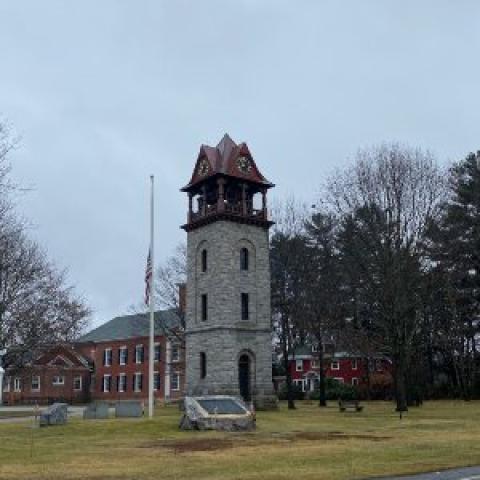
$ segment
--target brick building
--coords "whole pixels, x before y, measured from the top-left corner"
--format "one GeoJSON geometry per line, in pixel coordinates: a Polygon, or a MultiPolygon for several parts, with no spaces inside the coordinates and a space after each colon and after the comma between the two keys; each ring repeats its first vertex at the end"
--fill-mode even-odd
{"type": "Polygon", "coordinates": [[[3,387],[3,402],[10,404],[19,403],[51,403],[55,401],[65,401],[71,403],[85,403],[90,397],[91,365],[87,359],[74,350],[68,345],[58,345],[47,349],[36,358],[25,362],[25,366],[22,370],[12,373],[7,369],[3,387]]]}
{"type": "MultiPolygon", "coordinates": [[[[90,390],[91,398],[105,400],[140,399],[144,400],[148,399],[149,327],[149,317],[143,313],[115,318],[79,338],[75,345],[75,349],[91,361],[93,365],[90,390]]],[[[155,336],[154,381],[154,398],[160,400],[174,400],[180,398],[183,394],[185,364],[182,343],[172,334],[168,336],[161,334],[155,336]]],[[[155,332],[173,332],[179,328],[178,315],[173,311],[157,311],[155,315],[155,332]]]]}
{"type": "MultiPolygon", "coordinates": [[[[106,400],[110,401],[132,399],[148,400],[148,373],[149,317],[143,314],[116,317],[78,339],[74,345],[60,345],[45,348],[39,357],[24,362],[24,367],[20,370],[7,369],[3,387],[3,402],[8,404],[21,403],[51,403],[55,401],[64,401],[70,403],[84,403],[94,400],[106,400]]],[[[160,311],[155,313],[155,331],[160,334],[155,336],[154,385],[154,395],[156,400],[176,400],[183,396],[185,372],[184,349],[180,339],[176,340],[175,333],[180,325],[177,314],[172,311],[160,311]],[[168,337],[162,332],[169,331],[168,337]]]]}
{"type": "MultiPolygon", "coordinates": [[[[359,355],[351,354],[347,352],[333,352],[325,355],[324,360],[325,372],[326,378],[332,378],[342,383],[354,386],[365,387],[369,381],[370,375],[370,383],[374,382],[380,382],[385,385],[391,383],[392,379],[391,374],[391,361],[384,356],[379,355],[374,358],[367,359],[359,355]]],[[[289,356],[289,367],[292,379],[294,384],[301,388],[302,392],[309,392],[318,388],[320,367],[319,362],[318,355],[314,347],[305,345],[295,349],[295,354],[289,356]]]]}

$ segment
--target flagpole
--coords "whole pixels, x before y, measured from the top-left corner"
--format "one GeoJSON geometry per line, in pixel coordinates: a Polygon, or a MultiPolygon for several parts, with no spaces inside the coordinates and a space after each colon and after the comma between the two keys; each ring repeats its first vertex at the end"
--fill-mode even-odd
{"type": "Polygon", "coordinates": [[[152,272],[151,276],[149,294],[150,320],[149,356],[149,379],[148,383],[149,387],[148,397],[149,403],[149,418],[153,418],[154,398],[153,394],[154,382],[154,276],[154,217],[154,176],[150,175],[151,185],[150,212],[150,255],[152,272]]]}

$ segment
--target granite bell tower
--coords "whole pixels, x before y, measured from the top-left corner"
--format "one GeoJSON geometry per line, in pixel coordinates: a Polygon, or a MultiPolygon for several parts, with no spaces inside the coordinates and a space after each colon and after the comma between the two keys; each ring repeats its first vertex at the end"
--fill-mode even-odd
{"type": "Polygon", "coordinates": [[[267,190],[274,186],[260,173],[246,144],[236,144],[227,134],[216,147],[201,145],[191,181],[181,190],[189,194],[188,222],[181,228],[187,231],[187,304],[186,327],[186,395],[212,395],[223,394],[241,396],[247,401],[253,401],[258,408],[271,408],[277,406],[272,384],[272,359],[269,248],[268,230],[272,224],[267,215],[267,190]]]}

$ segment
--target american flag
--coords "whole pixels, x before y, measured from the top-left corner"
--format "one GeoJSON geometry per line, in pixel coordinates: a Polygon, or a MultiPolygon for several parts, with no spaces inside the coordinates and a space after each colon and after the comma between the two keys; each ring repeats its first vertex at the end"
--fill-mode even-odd
{"type": "Polygon", "coordinates": [[[150,293],[152,274],[151,248],[149,250],[147,260],[145,275],[145,304],[149,306],[150,300],[150,293]]]}

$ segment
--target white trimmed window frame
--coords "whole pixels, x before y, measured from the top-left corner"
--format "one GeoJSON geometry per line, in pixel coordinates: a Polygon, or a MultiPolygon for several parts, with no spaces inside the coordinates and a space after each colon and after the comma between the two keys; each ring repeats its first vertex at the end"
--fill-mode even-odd
{"type": "Polygon", "coordinates": [[[172,375],[171,382],[171,390],[174,391],[180,391],[180,375],[179,373],[175,373],[172,375]]]}
{"type": "Polygon", "coordinates": [[[14,377],[14,392],[21,392],[21,378],[19,377],[14,377]]]}
{"type": "Polygon", "coordinates": [[[11,380],[11,378],[7,376],[4,378],[3,391],[3,392],[7,393],[10,392],[11,380]]]}
{"type": "Polygon", "coordinates": [[[320,363],[319,359],[313,359],[311,363],[311,368],[315,369],[319,369],[320,367],[320,363]]]}
{"type": "Polygon", "coordinates": [[[112,357],[113,359],[112,352],[112,348],[105,348],[103,354],[103,366],[108,367],[110,367],[112,364],[112,357]]]}
{"type": "Polygon", "coordinates": [[[342,377],[334,377],[333,379],[341,383],[344,383],[344,378],[342,377]]]}
{"type": "Polygon", "coordinates": [[[304,379],[294,379],[293,382],[293,384],[300,387],[302,392],[305,392],[305,383],[304,379]]]}
{"type": "Polygon", "coordinates": [[[119,374],[118,387],[118,392],[121,393],[125,393],[127,389],[127,374],[125,373],[121,373],[119,374]]]}
{"type": "Polygon", "coordinates": [[[331,370],[340,370],[340,362],[337,360],[333,360],[335,361],[332,361],[330,366],[331,370]]]}
{"type": "Polygon", "coordinates": [[[119,348],[119,365],[121,365],[123,366],[127,364],[128,356],[128,347],[126,346],[122,346],[120,347],[119,348]]]}
{"type": "Polygon", "coordinates": [[[111,389],[111,378],[112,378],[111,374],[104,374],[103,377],[102,388],[102,392],[105,393],[110,393],[111,389]]]}
{"type": "Polygon", "coordinates": [[[65,377],[61,375],[54,375],[52,378],[52,386],[64,386],[65,384],[65,377]]]}
{"type": "Polygon", "coordinates": [[[171,361],[174,362],[179,362],[180,360],[180,348],[178,344],[172,344],[171,351],[171,361]]]}
{"type": "Polygon", "coordinates": [[[134,375],[134,391],[135,393],[139,393],[142,391],[143,385],[143,374],[140,372],[135,372],[134,375]],[[138,380],[139,378],[140,380],[140,381],[138,380]]]}
{"type": "Polygon", "coordinates": [[[357,359],[353,359],[352,358],[351,363],[352,370],[358,370],[358,361],[357,359]]]}
{"type": "Polygon", "coordinates": [[[41,384],[40,375],[32,375],[31,382],[31,391],[34,392],[39,392],[41,389],[41,384]],[[36,381],[33,380],[36,379],[36,381]]]}
{"type": "Polygon", "coordinates": [[[297,360],[299,359],[295,360],[295,368],[296,372],[302,372],[303,370],[303,360],[297,360]]]}
{"type": "Polygon", "coordinates": [[[143,344],[137,344],[135,348],[135,363],[138,364],[142,364],[144,359],[141,357],[144,357],[144,348],[143,344]],[[142,352],[141,354],[139,353],[142,352]]]}
{"type": "Polygon", "coordinates": [[[154,362],[158,362],[157,363],[161,361],[161,346],[160,342],[155,342],[154,347],[154,362]],[[158,359],[157,356],[157,350],[158,352],[158,359]]]}
{"type": "Polygon", "coordinates": [[[357,377],[352,377],[351,382],[352,386],[358,386],[359,384],[359,378],[357,377]]]}

